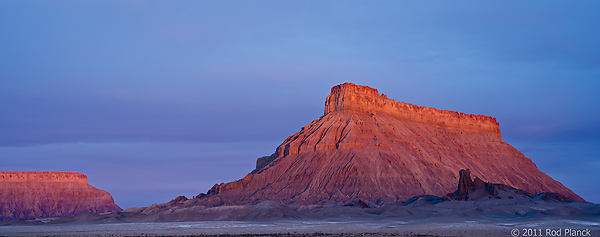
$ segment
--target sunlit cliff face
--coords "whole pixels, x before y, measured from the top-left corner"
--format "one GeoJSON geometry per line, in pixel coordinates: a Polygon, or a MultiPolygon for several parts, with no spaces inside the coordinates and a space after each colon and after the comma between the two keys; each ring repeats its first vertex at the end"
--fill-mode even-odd
{"type": "Polygon", "coordinates": [[[376,114],[381,113],[387,114],[398,118],[427,123],[431,125],[447,129],[480,132],[490,132],[501,138],[499,125],[494,117],[481,115],[461,113],[454,111],[443,110],[422,106],[399,102],[387,98],[385,94],[380,95],[376,89],[365,86],[357,85],[350,83],[346,83],[332,87],[330,95],[327,98],[325,105],[325,115],[332,112],[342,112],[355,114],[362,113],[376,114]]]}
{"type": "MultiPolygon", "coordinates": [[[[316,127],[313,125],[322,120],[326,120],[331,117],[340,116],[346,117],[350,116],[350,120],[359,120],[356,124],[347,123],[348,129],[356,125],[363,127],[365,131],[371,128],[380,127],[381,118],[390,117],[396,120],[425,123],[433,127],[453,131],[459,131],[491,134],[501,140],[499,125],[494,118],[490,116],[460,113],[453,111],[443,110],[399,102],[389,99],[384,94],[380,95],[376,89],[350,83],[346,83],[332,87],[330,95],[326,98],[324,116],[314,121],[309,125],[302,128],[298,134],[288,137],[284,143],[295,141],[305,143],[307,139],[297,139],[303,137],[314,134],[305,132],[316,127]],[[357,119],[362,116],[366,119],[357,119]]],[[[350,140],[347,133],[343,136],[335,136],[328,139],[320,139],[312,150],[310,146],[303,146],[304,151],[326,150],[332,148],[339,149],[347,145],[350,140]],[[335,142],[335,147],[331,145],[335,142]]],[[[278,156],[303,152],[288,149],[294,145],[280,146],[276,152],[278,156]]],[[[367,139],[350,146],[355,148],[365,146],[373,142],[367,139]]],[[[388,146],[381,140],[374,136],[375,146],[388,146]]],[[[391,126],[392,131],[386,131],[391,136],[395,136],[396,127],[391,126]]],[[[347,129],[348,133],[353,130],[347,129]]]]}
{"type": "Polygon", "coordinates": [[[83,184],[88,184],[87,176],[83,174],[76,172],[29,172],[7,171],[0,171],[0,181],[5,182],[43,182],[41,183],[50,182],[69,182],[83,184]]]}

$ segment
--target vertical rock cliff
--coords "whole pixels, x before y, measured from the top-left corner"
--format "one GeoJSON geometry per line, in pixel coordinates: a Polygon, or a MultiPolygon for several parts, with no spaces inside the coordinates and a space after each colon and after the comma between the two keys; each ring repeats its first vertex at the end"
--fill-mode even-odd
{"type": "Polygon", "coordinates": [[[100,213],[118,211],[122,209],[115,204],[111,195],[107,192],[96,188],[88,184],[86,175],[75,172],[24,172],[0,171],[0,220],[15,219],[31,219],[72,215],[88,212],[100,213]]]}
{"type": "Polygon", "coordinates": [[[572,199],[583,200],[567,188],[538,169],[532,161],[510,145],[502,140],[499,125],[494,117],[443,110],[394,101],[370,87],[345,83],[333,87],[326,100],[324,115],[315,120],[287,139],[278,147],[273,155],[260,158],[254,171],[243,178],[233,182],[216,185],[205,194],[197,195],[198,202],[208,206],[257,203],[269,199],[295,206],[315,204],[344,204],[360,199],[369,204],[388,204],[407,199],[416,195],[430,194],[442,196],[455,190],[458,170],[470,169],[471,173],[486,182],[504,184],[533,193],[548,192],[560,193],[572,199]]]}

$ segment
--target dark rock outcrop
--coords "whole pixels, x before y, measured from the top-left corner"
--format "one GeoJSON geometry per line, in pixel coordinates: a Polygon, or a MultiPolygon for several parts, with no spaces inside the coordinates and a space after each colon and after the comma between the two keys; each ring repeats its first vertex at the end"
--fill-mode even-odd
{"type": "Polygon", "coordinates": [[[549,192],[544,192],[534,196],[533,198],[540,199],[546,201],[565,202],[569,202],[573,200],[571,199],[570,199],[561,194],[557,193],[549,192]]]}
{"type": "Polygon", "coordinates": [[[168,202],[169,205],[174,205],[181,204],[188,200],[188,198],[184,196],[178,196],[178,197],[168,202]]]}
{"type": "Polygon", "coordinates": [[[459,172],[460,176],[458,186],[455,192],[447,194],[446,197],[456,200],[482,200],[494,198],[495,199],[519,199],[519,198],[558,202],[564,203],[576,201],[578,200],[568,198],[561,194],[550,192],[543,192],[536,195],[533,195],[526,191],[502,184],[496,184],[483,181],[477,177],[473,180],[471,178],[469,169],[464,169],[459,172]]]}
{"type": "Polygon", "coordinates": [[[486,192],[490,195],[494,196],[498,195],[497,187],[503,186],[509,189],[509,186],[498,184],[492,184],[483,181],[477,177],[473,181],[471,178],[469,169],[464,169],[459,171],[459,183],[456,192],[446,195],[452,197],[457,200],[469,200],[469,195],[474,193],[477,191],[482,190],[486,192]]]}
{"type": "Polygon", "coordinates": [[[264,156],[257,159],[256,164],[256,168],[251,173],[253,174],[257,172],[268,165],[268,164],[276,158],[274,155],[270,155],[272,156],[264,156]]]}
{"type": "Polygon", "coordinates": [[[370,206],[363,201],[361,200],[357,200],[349,204],[343,205],[345,206],[349,206],[363,208],[370,208],[370,206]]]}

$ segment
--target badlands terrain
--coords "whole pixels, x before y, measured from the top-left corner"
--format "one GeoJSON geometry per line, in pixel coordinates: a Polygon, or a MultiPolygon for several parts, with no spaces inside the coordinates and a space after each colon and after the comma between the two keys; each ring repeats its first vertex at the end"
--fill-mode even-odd
{"type": "MultiPolygon", "coordinates": [[[[179,235],[200,236],[384,236],[510,236],[516,229],[520,234],[514,236],[526,236],[527,231],[538,231],[552,233],[571,231],[579,231],[596,237],[600,232],[600,205],[569,199],[559,193],[543,193],[535,195],[506,185],[485,182],[478,178],[471,179],[469,170],[462,170],[456,191],[442,197],[430,195],[417,196],[398,203],[380,206],[371,206],[360,200],[341,206],[309,206],[296,209],[274,201],[267,201],[254,205],[241,205],[212,207],[182,211],[165,211],[153,214],[141,214],[135,208],[116,212],[99,214],[87,213],[71,216],[33,220],[15,220],[0,222],[0,235],[39,236],[37,235],[76,236],[111,235],[116,236],[172,236],[179,235]]],[[[177,206],[186,201],[185,197],[179,197],[166,204],[159,204],[163,209],[178,210],[177,206]]]]}

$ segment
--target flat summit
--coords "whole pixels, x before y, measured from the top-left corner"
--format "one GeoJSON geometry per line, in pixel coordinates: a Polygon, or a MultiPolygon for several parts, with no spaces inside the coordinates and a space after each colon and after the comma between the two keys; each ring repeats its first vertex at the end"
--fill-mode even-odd
{"type": "Polygon", "coordinates": [[[419,195],[427,194],[441,196],[454,191],[458,172],[463,169],[470,169],[471,173],[486,182],[508,185],[531,193],[554,192],[575,200],[584,200],[569,189],[538,169],[532,161],[502,139],[498,122],[491,116],[469,114],[421,106],[395,101],[367,86],[345,83],[333,87],[326,100],[324,114],[284,141],[271,156],[258,158],[256,169],[240,180],[216,185],[207,192],[196,197],[207,206],[253,204],[269,200],[278,201],[291,206],[341,204],[362,200],[368,204],[380,205],[394,203],[419,195]]]}

